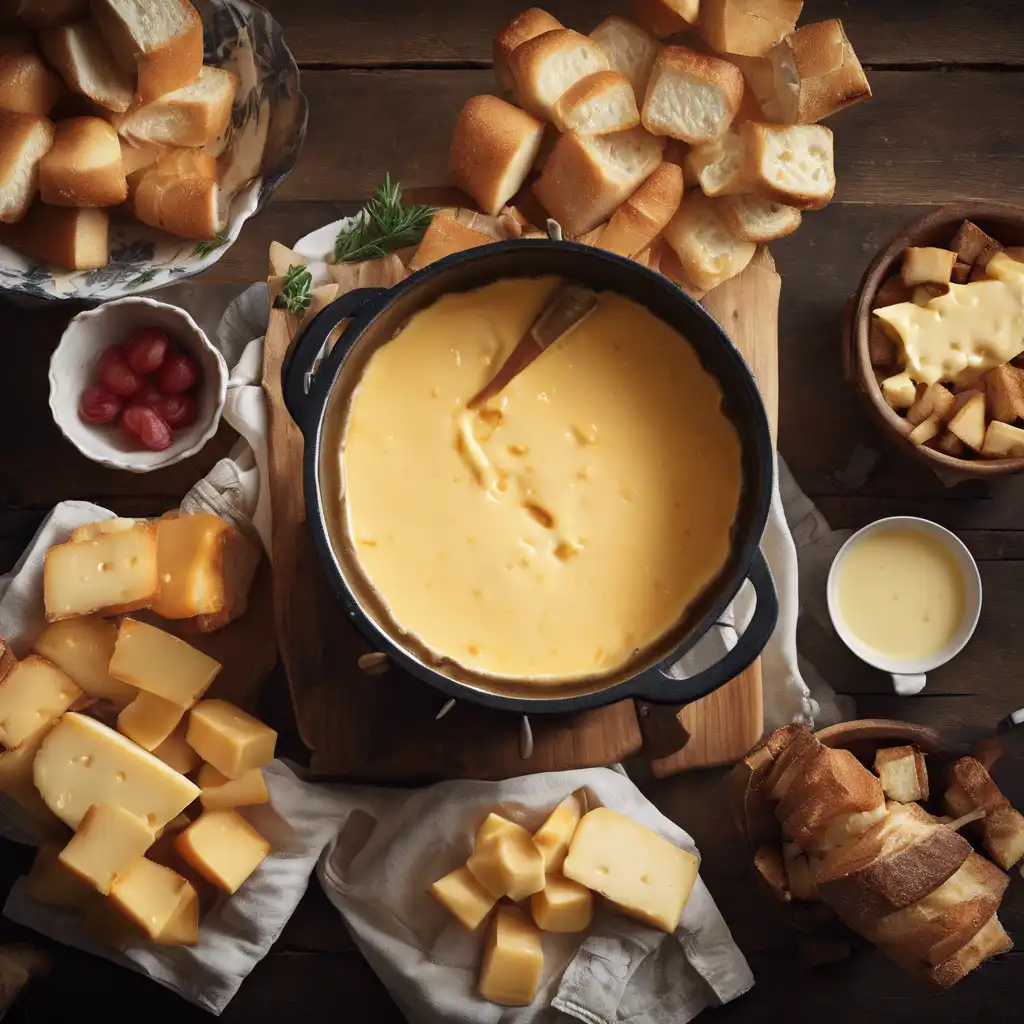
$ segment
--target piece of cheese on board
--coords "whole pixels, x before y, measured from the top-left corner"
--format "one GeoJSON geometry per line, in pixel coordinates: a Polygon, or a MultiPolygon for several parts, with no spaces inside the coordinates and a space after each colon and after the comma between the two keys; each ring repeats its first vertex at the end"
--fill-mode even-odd
{"type": "Polygon", "coordinates": [[[490,1002],[506,1006],[528,1006],[533,1002],[543,969],[543,952],[540,933],[536,926],[528,920],[518,907],[511,905],[498,906],[493,925],[487,937],[478,986],[480,994],[490,1002]]]}
{"type": "Polygon", "coordinates": [[[161,828],[178,815],[200,795],[199,787],[118,733],[92,718],[68,711],[45,737],[32,765],[35,785],[49,809],[70,827],[76,828],[91,805],[112,802],[142,818],[154,829],[161,828]]]}
{"type": "Polygon", "coordinates": [[[0,683],[0,744],[9,749],[17,747],[52,723],[82,695],[82,691],[69,676],[54,665],[37,655],[30,655],[14,667],[0,683]]]}
{"type": "Polygon", "coordinates": [[[483,921],[497,902],[498,898],[494,896],[477,881],[467,867],[463,865],[434,882],[428,889],[429,893],[448,910],[460,923],[466,929],[472,931],[483,921]]]}
{"type": "Polygon", "coordinates": [[[224,549],[228,536],[235,531],[230,525],[218,516],[207,512],[162,519],[157,525],[158,564],[160,591],[152,606],[154,613],[168,619],[182,619],[221,611],[225,603],[224,570],[224,549]]]}
{"type": "Polygon", "coordinates": [[[190,712],[186,737],[188,744],[227,778],[237,779],[252,769],[266,765],[273,759],[277,737],[274,730],[229,702],[217,699],[206,699],[197,704],[190,712]]]}
{"type": "Polygon", "coordinates": [[[117,721],[118,730],[146,750],[152,752],[167,740],[182,721],[186,710],[180,705],[149,692],[140,691],[135,699],[119,715],[117,721]]]}
{"type": "Polygon", "coordinates": [[[531,897],[531,911],[534,921],[540,929],[551,932],[574,933],[585,931],[591,925],[594,909],[593,893],[586,886],[557,875],[548,875],[544,890],[531,897]]]}
{"type": "Polygon", "coordinates": [[[78,543],[96,539],[106,534],[124,532],[131,529],[141,521],[129,518],[114,518],[86,524],[76,528],[69,537],[69,542],[78,543]]]}
{"type": "Polygon", "coordinates": [[[524,899],[543,889],[545,878],[543,858],[529,833],[524,830],[504,830],[474,852],[465,864],[478,882],[495,897],[507,896],[514,901],[524,899]]]}
{"type": "Polygon", "coordinates": [[[131,702],[137,693],[137,689],[110,676],[109,665],[115,646],[118,630],[117,623],[94,615],[61,620],[48,625],[33,644],[33,650],[65,672],[90,696],[109,700],[121,707],[131,702]]]}
{"type": "Polygon", "coordinates": [[[126,917],[145,932],[148,938],[162,944],[190,944],[176,941],[169,943],[167,938],[177,939],[184,929],[179,918],[183,914],[187,923],[194,913],[196,928],[192,945],[198,938],[198,903],[196,891],[185,879],[172,870],[142,857],[135,861],[114,880],[109,897],[126,917]]]}
{"type": "Polygon", "coordinates": [[[197,781],[201,789],[200,800],[204,808],[213,810],[260,804],[269,802],[269,794],[261,768],[254,768],[233,780],[225,776],[210,764],[204,764],[199,773],[197,781]]]}
{"type": "Polygon", "coordinates": [[[546,872],[551,873],[560,870],[576,828],[585,810],[582,795],[573,793],[558,804],[544,823],[533,836],[534,840],[542,855],[546,872]]]}
{"type": "Polygon", "coordinates": [[[526,831],[523,827],[492,811],[478,828],[474,841],[474,850],[482,849],[486,845],[501,834],[508,831],[526,831]]]}
{"type": "Polygon", "coordinates": [[[243,818],[233,810],[205,810],[198,819],[175,839],[175,848],[187,862],[221,890],[230,894],[235,892],[257,868],[269,852],[270,846],[266,839],[243,818]]]}
{"type": "Polygon", "coordinates": [[[156,836],[145,820],[132,814],[115,803],[95,804],[88,809],[72,838],[59,855],[60,863],[68,870],[102,894],[108,894],[115,879],[120,875],[152,845],[156,836]]]}
{"type": "Polygon", "coordinates": [[[162,742],[152,750],[152,754],[181,774],[187,775],[199,768],[202,763],[202,759],[185,741],[186,723],[182,721],[177,728],[162,742]]]}

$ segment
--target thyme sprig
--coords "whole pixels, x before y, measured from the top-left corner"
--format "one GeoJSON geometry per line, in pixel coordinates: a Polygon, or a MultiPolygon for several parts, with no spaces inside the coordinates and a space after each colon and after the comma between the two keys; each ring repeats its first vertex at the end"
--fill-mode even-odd
{"type": "Polygon", "coordinates": [[[402,200],[402,191],[400,185],[391,181],[390,174],[386,174],[384,183],[365,206],[364,213],[354,225],[339,232],[334,249],[335,262],[353,262],[382,257],[395,250],[421,241],[436,211],[434,207],[423,205],[405,205],[402,200]]]}

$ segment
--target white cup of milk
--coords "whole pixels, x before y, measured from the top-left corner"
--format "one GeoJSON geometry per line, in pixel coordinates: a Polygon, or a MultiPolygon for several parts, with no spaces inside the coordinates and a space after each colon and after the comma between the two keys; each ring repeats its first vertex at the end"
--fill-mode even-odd
{"type": "Polygon", "coordinates": [[[891,674],[896,692],[903,697],[918,694],[925,686],[927,673],[947,663],[961,651],[975,631],[982,605],[982,589],[978,568],[968,549],[954,534],[933,522],[913,517],[895,517],[878,520],[852,535],[840,550],[831,567],[826,588],[830,617],[841,639],[862,661],[891,674]]]}

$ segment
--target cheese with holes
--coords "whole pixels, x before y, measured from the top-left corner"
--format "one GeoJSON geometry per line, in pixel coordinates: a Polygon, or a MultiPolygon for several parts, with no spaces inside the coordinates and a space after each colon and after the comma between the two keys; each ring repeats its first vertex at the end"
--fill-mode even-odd
{"type": "Polygon", "coordinates": [[[186,708],[201,697],[221,669],[221,665],[209,656],[169,633],[143,622],[125,618],[121,622],[109,670],[115,678],[186,708]]]}
{"type": "Polygon", "coordinates": [[[607,808],[598,808],[584,815],[577,828],[563,866],[563,873],[566,877],[602,894],[627,914],[671,934],[676,929],[698,873],[699,860],[633,820],[607,808]]]}
{"type": "Polygon", "coordinates": [[[533,838],[543,857],[546,872],[551,873],[559,870],[566,856],[570,842],[577,826],[585,810],[582,795],[573,793],[558,804],[533,838]]]}
{"type": "Polygon", "coordinates": [[[491,911],[498,899],[479,883],[465,865],[434,882],[429,888],[429,893],[448,910],[468,930],[474,930],[491,911]]]}
{"type": "Polygon", "coordinates": [[[243,818],[232,810],[206,810],[191,826],[177,836],[174,847],[188,863],[224,892],[234,893],[256,869],[270,851],[270,843],[243,818]]]}
{"type": "Polygon", "coordinates": [[[121,711],[117,720],[118,730],[146,750],[152,752],[169,738],[182,720],[186,710],[178,704],[146,691],[140,691],[134,701],[121,711]]]}
{"type": "Polygon", "coordinates": [[[540,933],[517,906],[502,905],[498,909],[486,943],[478,986],[480,994],[490,1002],[506,1006],[528,1006],[533,1002],[543,969],[543,952],[540,933]]]}
{"type": "Polygon", "coordinates": [[[137,689],[113,678],[109,673],[109,664],[114,651],[118,630],[117,623],[95,616],[66,619],[49,624],[33,645],[33,650],[65,672],[90,696],[109,700],[122,707],[130,703],[137,693],[137,689]]]}
{"type": "Polygon", "coordinates": [[[167,738],[152,750],[152,754],[176,771],[184,775],[190,774],[201,765],[202,759],[187,743],[185,739],[186,726],[183,721],[167,738]]]}
{"type": "Polygon", "coordinates": [[[203,614],[214,614],[222,610],[225,604],[225,546],[231,534],[235,532],[232,527],[218,516],[208,513],[198,513],[161,520],[158,524],[158,565],[160,592],[152,607],[156,613],[167,619],[181,619],[203,614]]]}
{"type": "Polygon", "coordinates": [[[193,708],[188,720],[187,741],[204,759],[229,778],[237,779],[253,768],[264,766],[273,759],[278,734],[259,720],[226,701],[215,699],[201,701],[193,708]]]}
{"type": "Polygon", "coordinates": [[[182,877],[172,870],[143,857],[136,860],[114,880],[109,896],[120,911],[133,923],[143,930],[148,938],[158,943],[169,930],[181,931],[177,919],[184,910],[187,915],[190,906],[195,910],[196,934],[194,941],[198,938],[198,904],[194,888],[182,877]]]}
{"type": "Polygon", "coordinates": [[[498,814],[491,812],[480,825],[475,836],[474,849],[480,849],[502,833],[517,830],[527,832],[523,827],[498,814]]]}
{"type": "Polygon", "coordinates": [[[33,765],[36,754],[52,726],[42,730],[15,749],[0,752],[0,791],[16,803],[48,834],[63,832],[66,828],[53,814],[43,800],[35,786],[33,776],[33,765]]]}
{"type": "Polygon", "coordinates": [[[201,789],[200,799],[204,808],[213,810],[260,804],[269,802],[269,795],[261,768],[254,768],[233,780],[226,777],[210,764],[205,764],[200,771],[197,781],[201,789]]]}
{"type": "Polygon", "coordinates": [[[6,748],[15,748],[52,723],[82,695],[82,691],[68,675],[46,660],[36,655],[31,655],[16,665],[0,683],[0,741],[6,748]]]}
{"type": "Polygon", "coordinates": [[[46,840],[39,847],[26,880],[26,890],[32,898],[47,905],[63,909],[79,910],[84,908],[96,893],[91,886],[77,877],[58,860],[63,843],[53,840],[46,840]]]}
{"type": "Polygon", "coordinates": [[[513,900],[521,900],[544,888],[544,859],[529,833],[524,830],[506,830],[480,848],[474,850],[466,865],[477,881],[495,897],[507,896],[513,900]]]}
{"type": "Polygon", "coordinates": [[[98,535],[95,539],[76,543],[70,542],[52,547],[46,553],[44,575],[44,602],[47,621],[52,621],[99,612],[106,614],[125,612],[149,606],[158,594],[156,527],[151,523],[136,523],[131,529],[98,535]]]}
{"type": "Polygon", "coordinates": [[[144,854],[154,841],[156,835],[146,822],[117,804],[94,804],[85,814],[74,835],[59,855],[60,862],[65,868],[103,894],[108,894],[115,879],[144,854]]]}
{"type": "Polygon", "coordinates": [[[576,882],[557,875],[548,875],[544,890],[532,896],[530,905],[534,921],[540,929],[551,932],[572,933],[585,931],[592,921],[594,906],[593,894],[588,888],[576,882]]]}
{"type": "Polygon", "coordinates": [[[69,538],[70,542],[77,543],[96,539],[106,534],[124,532],[131,529],[142,521],[129,518],[112,518],[114,519],[101,520],[78,527],[72,532],[69,538]]]}
{"type": "Polygon", "coordinates": [[[112,802],[141,817],[154,829],[163,827],[198,797],[200,791],[192,782],[123,736],[99,722],[78,713],[67,712],[45,738],[33,763],[34,784],[50,810],[72,828],[76,828],[91,805],[112,802]]]}

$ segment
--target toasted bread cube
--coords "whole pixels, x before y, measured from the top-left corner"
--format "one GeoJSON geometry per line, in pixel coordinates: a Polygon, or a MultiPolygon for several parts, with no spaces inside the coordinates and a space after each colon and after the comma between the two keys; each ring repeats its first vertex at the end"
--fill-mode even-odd
{"type": "Polygon", "coordinates": [[[685,158],[685,169],[690,180],[696,180],[704,194],[712,197],[750,191],[743,174],[742,161],[742,145],[739,135],[734,132],[726,132],[717,138],[691,147],[685,158]]]}
{"type": "Polygon", "coordinates": [[[209,698],[196,705],[190,713],[186,738],[188,743],[208,762],[229,778],[237,779],[251,770],[268,764],[273,758],[278,733],[259,720],[226,701],[209,698]]]}
{"type": "Polygon", "coordinates": [[[994,420],[989,423],[981,449],[981,455],[990,458],[1015,458],[1024,457],[1024,430],[998,420],[994,420]]]}
{"type": "Polygon", "coordinates": [[[872,309],[875,310],[908,301],[912,298],[913,290],[904,285],[899,275],[893,275],[885,280],[876,292],[872,304],[872,309]]]}
{"type": "Polygon", "coordinates": [[[927,387],[908,410],[907,419],[911,425],[915,426],[932,417],[942,421],[951,413],[956,400],[954,395],[942,384],[932,384],[927,387]]]}
{"type": "Polygon", "coordinates": [[[563,24],[547,12],[537,7],[532,7],[517,15],[503,27],[493,41],[493,61],[495,77],[500,95],[510,101],[515,102],[515,81],[509,65],[509,57],[514,50],[527,41],[544,33],[565,28],[563,24]]]}
{"type": "Polygon", "coordinates": [[[988,814],[980,823],[984,847],[995,862],[1004,870],[1008,871],[1024,857],[1024,817],[1008,804],[988,814]]]}
{"type": "Polygon", "coordinates": [[[960,261],[984,269],[993,256],[1004,248],[1001,244],[983,231],[971,221],[965,220],[961,225],[951,244],[951,248],[956,251],[960,261]]]}
{"type": "Polygon", "coordinates": [[[950,276],[951,283],[964,284],[968,282],[972,269],[971,265],[958,260],[954,265],[950,276]]]}
{"type": "Polygon", "coordinates": [[[128,193],[118,137],[113,127],[100,117],[75,117],[57,121],[53,145],[40,162],[39,171],[40,196],[43,202],[55,206],[84,207],[107,207],[124,203],[128,193]]]}
{"type": "Polygon", "coordinates": [[[913,291],[912,299],[915,304],[919,306],[926,307],[935,298],[948,292],[948,285],[925,284],[916,286],[913,291]]]}
{"type": "Polygon", "coordinates": [[[574,131],[582,135],[598,135],[631,129],[640,125],[640,115],[633,89],[628,79],[620,72],[611,69],[592,74],[574,84],[556,102],[554,110],[554,122],[562,131],[574,131]]]}
{"type": "Polygon", "coordinates": [[[875,771],[878,775],[887,798],[902,803],[909,803],[927,800],[929,796],[929,781],[923,753],[915,746],[908,745],[899,747],[879,749],[875,754],[874,765],[875,771]]]}
{"type": "Polygon", "coordinates": [[[802,221],[802,213],[795,208],[752,194],[725,195],[722,206],[722,213],[735,235],[745,241],[761,244],[788,236],[798,229],[802,221]]]}
{"type": "Polygon", "coordinates": [[[995,368],[984,375],[981,379],[984,386],[990,419],[1012,424],[1024,417],[1024,371],[1010,364],[1006,364],[995,368]]]}
{"type": "Polygon", "coordinates": [[[187,862],[221,890],[230,894],[235,892],[250,876],[262,862],[270,851],[270,843],[243,818],[232,810],[205,810],[194,823],[178,835],[174,842],[175,848],[187,862]]]}
{"type": "Polygon", "coordinates": [[[886,378],[881,382],[880,387],[883,397],[889,406],[895,410],[910,409],[917,400],[917,392],[916,385],[907,372],[902,373],[886,378]]]}
{"type": "Polygon", "coordinates": [[[103,268],[109,261],[110,216],[104,209],[55,207],[38,202],[32,205],[24,219],[4,233],[3,241],[34,260],[72,270],[89,270],[103,268]]]}
{"type": "Polygon", "coordinates": [[[586,931],[592,921],[594,909],[594,898],[592,892],[583,885],[560,876],[554,875],[547,878],[544,889],[530,898],[531,911],[534,921],[541,930],[560,933],[576,933],[586,931]]]}
{"type": "Polygon", "coordinates": [[[536,926],[528,920],[518,907],[503,904],[498,910],[486,942],[479,979],[478,990],[485,1000],[504,1006],[528,1006],[533,1002],[543,969],[543,952],[540,933],[536,926]]]}
{"type": "Polygon", "coordinates": [[[915,426],[908,436],[909,441],[916,446],[921,446],[937,437],[942,428],[940,420],[936,417],[930,417],[915,426]]]}
{"type": "Polygon", "coordinates": [[[110,890],[110,898],[120,911],[152,940],[165,945],[173,938],[176,944],[194,944],[198,939],[198,904],[195,889],[182,877],[172,870],[140,856],[113,880],[110,890]],[[189,908],[193,907],[196,928],[190,942],[180,942],[182,914],[189,920],[193,915],[189,908]]]}
{"type": "Polygon", "coordinates": [[[550,874],[559,870],[563,863],[576,828],[586,809],[582,795],[574,793],[569,795],[556,806],[547,819],[534,835],[533,839],[543,858],[545,872],[550,874]]]}
{"type": "Polygon", "coordinates": [[[764,197],[801,210],[821,209],[831,201],[835,187],[835,174],[833,160],[833,136],[829,129],[820,125],[777,126],[747,122],[739,127],[743,144],[744,174],[754,192],[764,197]]]}
{"type": "Polygon", "coordinates": [[[0,53],[0,108],[14,113],[44,117],[50,113],[60,94],[60,79],[47,67],[46,63],[38,53],[31,49],[23,52],[0,53]]]}
{"type": "Polygon", "coordinates": [[[154,842],[155,834],[146,821],[114,803],[102,803],[91,806],[79,824],[73,837],[61,852],[59,858],[62,865],[102,894],[109,894],[116,878],[145,853],[154,842]]]}
{"type": "Polygon", "coordinates": [[[66,673],[37,655],[31,655],[13,667],[0,684],[0,742],[8,749],[17,748],[54,722],[82,695],[82,691],[66,673]]]}
{"type": "Polygon", "coordinates": [[[515,84],[517,102],[523,109],[541,119],[555,122],[555,106],[560,97],[580,80],[599,71],[609,70],[610,65],[602,49],[588,37],[568,29],[556,29],[527,40],[509,54],[509,65],[515,84]]]}
{"type": "Polygon", "coordinates": [[[700,12],[701,35],[711,48],[720,53],[761,57],[766,54],[787,35],[793,32],[803,6],[803,0],[702,0],[700,12]]]}
{"type": "Polygon", "coordinates": [[[606,18],[589,35],[603,50],[612,68],[622,73],[631,83],[637,103],[641,103],[645,95],[652,68],[660,47],[656,40],[642,27],[624,18],[613,15],[606,18]]]}
{"type": "Polygon", "coordinates": [[[709,199],[698,193],[684,199],[677,214],[665,228],[664,237],[675,252],[688,279],[699,288],[709,290],[742,272],[753,257],[756,246],[737,237],[730,229],[721,211],[720,200],[709,199]]]}
{"type": "Polygon", "coordinates": [[[908,288],[923,284],[948,284],[951,279],[952,270],[957,260],[957,253],[934,247],[908,247],[905,252],[901,267],[901,278],[908,288]]]}
{"type": "Polygon", "coordinates": [[[488,915],[498,899],[480,884],[465,865],[463,865],[430,885],[428,892],[454,915],[463,927],[470,931],[474,930],[488,915]]]}
{"type": "Polygon", "coordinates": [[[944,795],[944,803],[948,812],[956,817],[961,817],[976,809],[984,810],[987,814],[995,811],[1007,804],[1007,800],[982,763],[973,757],[964,757],[957,760],[952,768],[949,786],[944,795]]]}
{"type": "Polygon", "coordinates": [[[897,361],[899,352],[898,345],[885,331],[879,321],[872,319],[869,331],[868,341],[869,357],[872,366],[885,367],[891,366],[897,361]]]}
{"type": "MultiPolygon", "coordinates": [[[[24,219],[28,213],[37,190],[39,163],[53,143],[55,126],[44,116],[17,113],[0,109],[0,224],[14,224],[24,219]]],[[[17,233],[12,237],[20,240],[21,234],[17,233]]]]}
{"type": "Polygon", "coordinates": [[[942,453],[953,458],[963,458],[967,451],[966,447],[960,439],[946,430],[931,442],[929,442],[929,446],[942,453]]]}
{"type": "Polygon", "coordinates": [[[662,39],[688,29],[698,21],[700,0],[632,0],[632,7],[637,23],[653,36],[662,39]]]}
{"type": "Polygon", "coordinates": [[[986,406],[984,394],[975,393],[964,403],[949,422],[948,430],[971,448],[980,452],[984,446],[986,434],[986,406]]]}

